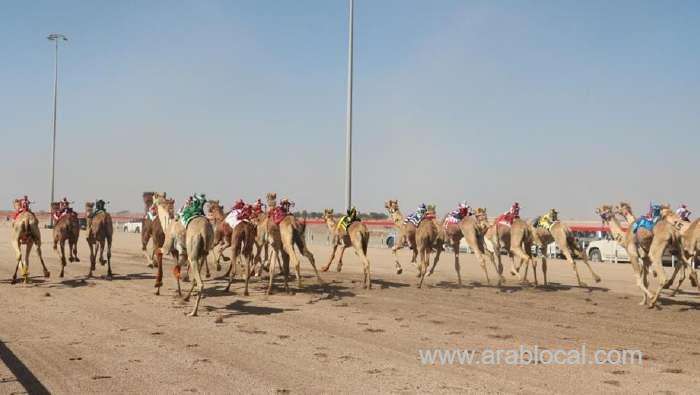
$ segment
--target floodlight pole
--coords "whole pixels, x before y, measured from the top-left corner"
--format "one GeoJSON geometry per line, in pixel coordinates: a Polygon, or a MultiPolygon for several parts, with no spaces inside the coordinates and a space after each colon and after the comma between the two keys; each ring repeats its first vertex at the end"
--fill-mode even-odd
{"type": "MultiPolygon", "coordinates": [[[[56,136],[57,112],[57,101],[58,79],[58,41],[68,41],[65,35],[53,33],[48,36],[47,39],[54,42],[55,46],[55,65],[53,97],[53,120],[52,146],[51,169],[51,175],[50,179],[51,185],[50,189],[51,193],[49,211],[51,213],[51,205],[54,201],[55,171],[56,136]]],[[[53,215],[50,215],[50,224],[53,228],[53,215]]]]}
{"type": "Polygon", "coordinates": [[[352,206],[352,195],[351,191],[352,179],[352,107],[353,75],[353,26],[354,0],[349,0],[349,35],[348,58],[348,74],[347,97],[346,144],[346,209],[349,210],[352,206]]]}

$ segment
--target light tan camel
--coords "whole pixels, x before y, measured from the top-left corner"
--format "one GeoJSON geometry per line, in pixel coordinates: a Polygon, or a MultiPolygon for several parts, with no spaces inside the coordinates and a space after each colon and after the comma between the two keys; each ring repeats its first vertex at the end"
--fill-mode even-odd
{"type": "MultiPolygon", "coordinates": [[[[281,254],[285,271],[284,275],[285,289],[288,293],[288,260],[290,259],[294,265],[299,289],[302,287],[302,281],[300,269],[300,261],[294,249],[295,244],[299,250],[309,261],[313,268],[319,284],[324,284],[315,265],[315,260],[313,255],[308,249],[305,242],[304,237],[306,226],[305,222],[300,222],[290,213],[283,218],[278,225],[272,218],[268,218],[267,222],[266,233],[269,237],[270,244],[273,248],[272,259],[274,262],[269,263],[269,273],[270,279],[267,294],[271,294],[274,277],[274,268],[281,254]]],[[[267,193],[268,202],[276,202],[276,193],[267,193]]],[[[272,216],[275,206],[269,205],[269,212],[272,216]]]]}
{"type": "Polygon", "coordinates": [[[577,279],[579,287],[587,287],[587,284],[582,281],[574,258],[575,254],[579,256],[587,267],[592,277],[596,283],[601,281],[600,277],[593,270],[584,251],[580,247],[570,229],[564,224],[557,220],[552,223],[549,228],[539,227],[534,223],[531,232],[532,232],[534,244],[539,247],[541,256],[541,264],[544,280],[544,284],[547,285],[547,246],[553,242],[559,247],[567,262],[571,264],[577,279]]]}
{"type": "Polygon", "coordinates": [[[636,283],[643,293],[643,298],[639,305],[647,305],[649,300],[653,297],[648,288],[648,283],[647,272],[650,266],[650,262],[647,252],[650,246],[653,235],[645,229],[640,229],[635,236],[630,223],[625,230],[616,216],[616,212],[611,205],[604,205],[596,209],[596,213],[600,216],[603,222],[610,230],[610,234],[615,241],[627,251],[636,279],[636,283]]]}
{"type": "Polygon", "coordinates": [[[202,216],[198,216],[191,219],[185,230],[185,249],[187,252],[187,256],[193,275],[192,286],[184,300],[188,301],[195,287],[197,288],[197,297],[193,310],[188,316],[196,316],[203,295],[204,285],[201,273],[201,267],[206,264],[207,257],[213,246],[214,236],[214,231],[212,225],[206,217],[202,216]]]}
{"type": "Polygon", "coordinates": [[[420,259],[419,266],[419,277],[418,288],[421,288],[429,267],[430,255],[434,250],[439,251],[440,246],[436,244],[443,242],[439,238],[439,228],[433,218],[424,218],[419,224],[416,230],[415,240],[420,259]]]}
{"type": "Polygon", "coordinates": [[[325,209],[323,217],[328,227],[331,237],[332,251],[327,265],[321,268],[321,272],[329,270],[335,256],[338,246],[342,246],[337,267],[339,273],[342,269],[342,259],[346,248],[352,246],[356,254],[362,262],[363,266],[363,287],[371,290],[370,262],[367,257],[367,251],[369,240],[369,232],[365,224],[360,221],[352,222],[346,230],[340,227],[338,223],[333,216],[333,209],[325,209]]]}
{"type": "Polygon", "coordinates": [[[405,243],[412,252],[411,262],[416,264],[416,259],[418,254],[418,250],[416,244],[416,226],[411,223],[407,223],[404,221],[404,217],[400,211],[398,200],[390,200],[385,203],[385,207],[394,223],[397,230],[397,235],[394,240],[394,244],[392,248],[392,252],[394,256],[397,274],[401,274],[403,270],[398,259],[398,250],[403,248],[405,243]]]}
{"type": "MultiPolygon", "coordinates": [[[[79,224],[77,225],[78,229],[77,233],[75,229],[76,225],[73,216],[77,218],[77,214],[71,213],[63,214],[54,224],[53,231],[53,248],[59,255],[61,263],[61,270],[59,275],[60,279],[64,277],[64,271],[68,261],[73,262],[77,262],[80,260],[74,254],[77,249],[77,240],[76,235],[79,231],[79,224]],[[67,261],[66,259],[65,248],[66,241],[68,244],[69,256],[67,261]]],[[[59,202],[54,202],[51,204],[53,213],[59,211],[59,202]]]]}
{"type": "Polygon", "coordinates": [[[692,272],[691,272],[697,279],[697,272],[693,269],[695,261],[696,263],[700,255],[700,219],[697,219],[688,225],[683,236],[683,247],[688,260],[689,260],[692,272]]]}
{"type": "Polygon", "coordinates": [[[105,211],[100,211],[93,216],[94,208],[94,203],[89,202],[85,204],[86,211],[85,213],[87,222],[86,237],[90,250],[90,269],[87,278],[91,277],[93,272],[96,268],[97,253],[99,248],[99,260],[102,265],[107,264],[107,279],[112,279],[111,260],[111,251],[113,231],[112,217],[105,211]],[[107,248],[107,260],[104,259],[105,241],[107,248]]]}
{"type": "MultiPolygon", "coordinates": [[[[29,273],[29,256],[34,245],[35,245],[43,270],[44,277],[49,278],[50,274],[45,265],[41,249],[41,236],[37,219],[33,212],[29,211],[24,211],[17,216],[13,221],[11,225],[11,242],[16,254],[16,266],[11,283],[16,283],[18,270],[21,266],[21,275],[25,284],[30,282],[29,273]],[[22,245],[25,245],[25,251],[22,255],[22,245]]],[[[19,209],[20,203],[18,199],[14,201],[15,210],[19,209]]]]}
{"type": "Polygon", "coordinates": [[[249,282],[251,274],[251,265],[253,261],[253,246],[255,245],[256,229],[255,225],[248,221],[241,221],[232,229],[231,240],[232,248],[231,265],[229,269],[229,281],[225,291],[229,291],[234,277],[239,258],[242,258],[245,262],[245,286],[244,295],[249,296],[249,282]]]}
{"type": "Polygon", "coordinates": [[[536,269],[536,264],[531,254],[531,248],[533,239],[530,225],[521,219],[516,217],[511,225],[499,223],[498,220],[487,229],[484,238],[489,240],[498,268],[502,271],[503,266],[500,252],[502,246],[507,251],[512,258],[511,273],[514,276],[519,276],[519,279],[522,284],[528,284],[527,275],[528,267],[532,265],[534,278],[534,284],[538,285],[536,269]],[[519,270],[524,262],[526,265],[523,274],[519,270]],[[516,266],[516,259],[518,262],[516,266]]]}
{"type": "Polygon", "coordinates": [[[214,231],[214,244],[213,253],[217,271],[221,270],[220,260],[228,261],[230,259],[222,254],[227,249],[231,247],[231,243],[232,227],[224,220],[228,214],[224,212],[223,207],[219,204],[219,200],[208,200],[208,213],[212,219],[214,231]]]}
{"type": "Polygon", "coordinates": [[[661,218],[655,225],[653,231],[654,235],[649,253],[650,260],[657,271],[663,271],[662,261],[664,252],[668,249],[670,253],[676,256],[674,267],[674,271],[670,279],[664,282],[664,275],[659,279],[660,285],[651,302],[652,305],[656,302],[659,296],[661,289],[670,287],[673,283],[679,271],[681,276],[678,284],[672,294],[673,297],[679,290],[688,272],[690,273],[690,279],[693,286],[699,286],[697,276],[693,269],[694,257],[692,257],[685,252],[684,239],[686,235],[690,238],[693,238],[688,232],[690,228],[691,224],[682,220],[668,205],[663,205],[661,211],[661,218]]]}

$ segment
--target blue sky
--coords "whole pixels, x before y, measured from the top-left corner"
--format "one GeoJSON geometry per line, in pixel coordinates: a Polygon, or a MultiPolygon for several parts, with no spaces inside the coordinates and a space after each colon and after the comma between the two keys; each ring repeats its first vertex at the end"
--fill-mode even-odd
{"type": "MultiPolygon", "coordinates": [[[[361,211],[382,211],[385,199],[398,198],[406,212],[422,201],[436,203],[442,213],[464,199],[496,215],[518,199],[526,216],[557,206],[564,217],[591,218],[597,204],[625,199],[640,208],[651,199],[700,208],[698,170],[700,79],[700,3],[689,1],[356,1],[355,50],[355,168],[354,201],[361,211]]],[[[140,193],[145,190],[167,190],[180,202],[187,194],[201,191],[228,204],[238,198],[252,199],[272,190],[297,202],[297,208],[343,207],[347,16],[347,1],[269,1],[6,2],[0,15],[0,134],[2,138],[0,208],[9,206],[12,198],[27,193],[42,207],[48,202],[53,51],[45,36],[53,31],[66,34],[70,41],[61,48],[56,190],[79,203],[100,197],[112,201],[112,210],[141,208],[140,193]]]]}

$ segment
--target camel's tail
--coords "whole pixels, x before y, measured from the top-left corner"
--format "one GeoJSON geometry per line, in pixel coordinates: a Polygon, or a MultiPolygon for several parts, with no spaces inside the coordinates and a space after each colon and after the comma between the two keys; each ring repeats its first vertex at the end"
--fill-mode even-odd
{"type": "Polygon", "coordinates": [[[369,232],[363,232],[362,237],[361,244],[362,242],[362,250],[365,255],[367,254],[369,239],[369,232]]]}
{"type": "Polygon", "coordinates": [[[300,223],[299,228],[299,232],[301,237],[303,238],[305,234],[306,229],[306,225],[307,215],[305,212],[303,216],[303,221],[300,223]]]}

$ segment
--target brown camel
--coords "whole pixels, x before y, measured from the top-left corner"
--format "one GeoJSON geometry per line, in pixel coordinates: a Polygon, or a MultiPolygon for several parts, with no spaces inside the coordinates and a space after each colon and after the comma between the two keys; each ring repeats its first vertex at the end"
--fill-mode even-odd
{"type": "MultiPolygon", "coordinates": [[[[164,248],[166,237],[165,231],[174,220],[174,200],[167,198],[165,193],[156,193],[149,198],[144,193],[144,201],[150,210],[149,201],[156,206],[157,215],[152,219],[148,214],[144,218],[142,229],[142,248],[150,266],[157,266],[157,271],[156,280],[154,286],[156,289],[156,295],[159,295],[163,277],[163,254],[170,254],[174,259],[179,260],[176,248],[164,248]],[[149,240],[152,240],[153,249],[150,255],[147,252],[147,247],[149,240]]],[[[174,269],[174,274],[179,280],[180,274],[180,266],[176,265],[174,269]]]]}
{"type": "MultiPolygon", "coordinates": [[[[294,249],[295,245],[309,261],[313,268],[319,284],[324,284],[315,265],[315,260],[313,255],[308,249],[305,242],[304,237],[306,226],[305,222],[298,221],[292,214],[288,214],[277,224],[272,218],[268,218],[267,222],[267,226],[265,231],[269,238],[269,242],[273,249],[272,258],[273,262],[269,263],[269,273],[270,279],[267,294],[271,293],[273,284],[275,265],[281,255],[283,260],[285,289],[288,293],[288,264],[290,258],[294,265],[299,288],[303,287],[300,270],[300,261],[294,249]]],[[[276,202],[276,193],[267,193],[268,202],[276,202]]],[[[272,215],[276,206],[269,205],[269,214],[272,215]]]]}
{"type": "Polygon", "coordinates": [[[601,282],[600,278],[593,270],[584,251],[580,247],[569,228],[564,224],[559,221],[555,221],[547,228],[541,227],[537,227],[537,224],[533,224],[531,231],[534,244],[539,247],[541,255],[542,269],[544,280],[544,284],[547,285],[547,259],[546,255],[547,247],[550,243],[555,242],[564,256],[567,262],[572,265],[579,287],[587,287],[586,283],[582,282],[579,273],[576,263],[574,259],[575,254],[579,256],[587,267],[592,277],[596,283],[601,282]]]}
{"type": "Polygon", "coordinates": [[[214,231],[212,225],[206,217],[202,216],[198,216],[191,219],[185,230],[185,248],[190,267],[194,276],[190,290],[185,298],[186,302],[189,299],[195,287],[197,288],[197,298],[193,310],[188,316],[196,316],[202,297],[204,289],[204,284],[201,275],[201,269],[206,263],[207,257],[213,246],[214,236],[214,231]]]}
{"type": "Polygon", "coordinates": [[[511,225],[501,223],[497,220],[486,231],[484,238],[490,242],[492,251],[498,268],[502,271],[503,266],[500,252],[502,246],[507,251],[512,258],[511,274],[519,277],[521,284],[528,284],[527,275],[528,267],[532,265],[535,285],[538,285],[536,269],[536,264],[531,254],[531,248],[533,239],[530,225],[521,219],[516,217],[511,225]],[[526,265],[523,274],[520,273],[519,269],[524,262],[526,265]],[[516,266],[516,259],[518,262],[516,266]]]}
{"type": "Polygon", "coordinates": [[[96,269],[97,251],[99,247],[99,260],[102,265],[107,264],[107,279],[112,279],[111,260],[111,251],[113,231],[112,217],[105,211],[100,211],[93,216],[94,208],[94,203],[89,202],[85,204],[86,210],[85,214],[87,222],[86,237],[90,250],[90,269],[88,274],[88,278],[92,276],[92,272],[96,269]],[[104,259],[105,241],[107,246],[107,260],[104,259]]]}
{"type": "Polygon", "coordinates": [[[232,249],[231,266],[229,269],[229,281],[225,291],[229,291],[234,277],[239,258],[242,258],[245,262],[246,267],[245,274],[245,286],[244,295],[249,296],[249,282],[251,274],[251,265],[253,261],[253,246],[255,245],[256,227],[253,223],[244,220],[239,222],[232,231],[231,238],[232,249]]]}
{"type": "Polygon", "coordinates": [[[385,207],[389,214],[397,229],[398,233],[394,240],[394,244],[392,248],[392,252],[394,256],[397,274],[401,274],[403,270],[399,262],[397,251],[403,248],[405,244],[408,245],[409,249],[413,252],[411,262],[416,264],[416,259],[418,255],[418,250],[416,244],[416,226],[411,223],[405,222],[402,213],[400,212],[398,200],[390,200],[385,203],[385,207]]]}
{"type": "Polygon", "coordinates": [[[342,270],[342,259],[346,248],[352,246],[356,254],[362,262],[363,266],[363,287],[371,290],[370,262],[367,257],[367,251],[369,240],[369,232],[365,224],[360,221],[352,222],[346,230],[339,226],[338,222],[333,218],[333,209],[325,209],[323,217],[329,229],[331,236],[332,251],[327,265],[322,268],[321,271],[328,271],[334,259],[338,246],[342,245],[337,266],[338,273],[342,270]]]}
{"type": "Polygon", "coordinates": [[[420,259],[419,266],[419,277],[418,288],[421,288],[429,267],[430,255],[434,250],[439,251],[438,248],[442,248],[436,244],[441,243],[439,236],[439,227],[433,219],[435,219],[427,216],[421,220],[416,230],[415,240],[420,259]]]}
{"type": "Polygon", "coordinates": [[[230,259],[223,255],[224,250],[231,247],[231,239],[233,230],[229,224],[224,220],[229,213],[224,213],[223,206],[219,204],[219,200],[208,200],[208,213],[212,220],[214,229],[214,247],[213,251],[216,264],[217,271],[221,270],[220,260],[228,261],[230,259]]]}
{"type": "MultiPolygon", "coordinates": [[[[21,266],[21,275],[25,284],[30,282],[29,275],[29,256],[34,245],[35,245],[43,270],[44,277],[49,278],[50,274],[45,265],[41,249],[41,236],[37,219],[33,212],[28,210],[19,214],[13,221],[11,225],[11,244],[15,251],[17,264],[11,282],[12,284],[16,283],[18,270],[21,266]],[[25,251],[22,255],[22,245],[25,245],[25,251]]],[[[18,199],[14,201],[15,210],[19,209],[20,203],[18,199]]]]}
{"type": "MultiPolygon", "coordinates": [[[[79,232],[79,224],[76,226],[76,222],[73,217],[77,218],[77,214],[73,213],[66,213],[59,218],[54,224],[53,231],[53,249],[59,254],[61,262],[61,270],[59,275],[60,279],[64,277],[64,270],[67,263],[65,251],[65,244],[68,243],[69,256],[67,261],[74,262],[78,262],[79,260],[75,254],[77,250],[77,238],[76,236],[79,232]],[[75,229],[77,227],[77,232],[75,229]]],[[[59,212],[59,203],[54,201],[51,205],[53,213],[59,212]]]]}

